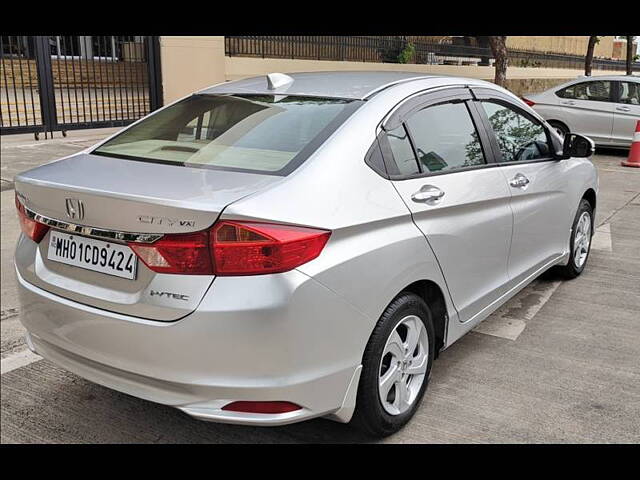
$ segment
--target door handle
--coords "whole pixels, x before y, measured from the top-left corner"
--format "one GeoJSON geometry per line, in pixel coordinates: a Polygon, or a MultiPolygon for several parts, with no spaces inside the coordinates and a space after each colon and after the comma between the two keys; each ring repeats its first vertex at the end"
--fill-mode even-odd
{"type": "Polygon", "coordinates": [[[509,181],[510,185],[515,188],[523,188],[527,186],[530,182],[528,178],[519,172],[518,174],[516,174],[514,178],[509,181]]]}
{"type": "Polygon", "coordinates": [[[419,191],[414,193],[411,198],[414,202],[423,203],[440,200],[446,193],[434,185],[423,185],[419,191]]]}
{"type": "Polygon", "coordinates": [[[565,105],[575,105],[575,101],[571,101],[571,100],[569,101],[562,101],[561,103],[565,105]]]}
{"type": "Polygon", "coordinates": [[[620,106],[616,107],[616,110],[621,111],[627,112],[630,111],[630,107],[620,106]]]}

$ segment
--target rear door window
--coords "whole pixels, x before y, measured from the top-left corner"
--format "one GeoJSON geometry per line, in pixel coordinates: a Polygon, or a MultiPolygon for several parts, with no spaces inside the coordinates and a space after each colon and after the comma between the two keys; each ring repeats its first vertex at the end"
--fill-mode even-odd
{"type": "Polygon", "coordinates": [[[619,98],[618,103],[628,104],[633,105],[640,105],[640,83],[632,82],[619,82],[620,86],[619,98]]]}
{"type": "Polygon", "coordinates": [[[400,125],[398,128],[388,131],[386,135],[393,158],[395,164],[400,175],[412,175],[420,172],[413,149],[404,125],[400,125]]]}
{"type": "Polygon", "coordinates": [[[578,83],[565,88],[556,92],[557,96],[568,99],[597,101],[606,102],[611,102],[611,96],[612,82],[608,81],[602,81],[598,80],[578,83]]]}
{"type": "Polygon", "coordinates": [[[466,105],[463,101],[455,103],[446,103],[428,107],[416,113],[406,121],[413,140],[418,158],[423,171],[430,172],[442,172],[482,165],[486,163],[481,144],[476,129],[466,105]]]}
{"type": "Polygon", "coordinates": [[[97,148],[92,153],[143,161],[150,161],[189,166],[196,166],[286,175],[309,156],[362,102],[343,99],[277,95],[194,95],[148,117],[97,148]]]}

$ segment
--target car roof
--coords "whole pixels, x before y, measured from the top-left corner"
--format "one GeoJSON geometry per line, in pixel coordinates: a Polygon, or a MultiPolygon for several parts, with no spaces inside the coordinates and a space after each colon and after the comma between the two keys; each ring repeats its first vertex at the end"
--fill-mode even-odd
{"type": "Polygon", "coordinates": [[[438,76],[411,72],[387,71],[338,71],[336,72],[312,72],[290,73],[285,74],[293,79],[291,83],[272,89],[268,88],[267,75],[239,80],[216,85],[202,90],[197,93],[206,94],[256,94],[279,95],[295,95],[319,97],[354,99],[365,99],[382,90],[393,85],[419,79],[438,78],[438,76]]]}
{"type": "Polygon", "coordinates": [[[604,75],[586,76],[582,75],[573,80],[567,83],[581,82],[584,81],[611,80],[612,81],[625,81],[631,80],[636,82],[640,82],[640,76],[634,75],[604,75]]]}

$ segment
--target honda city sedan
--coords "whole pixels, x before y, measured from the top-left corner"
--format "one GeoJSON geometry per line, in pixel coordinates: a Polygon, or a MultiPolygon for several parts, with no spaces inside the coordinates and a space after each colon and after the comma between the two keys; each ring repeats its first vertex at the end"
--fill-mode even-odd
{"type": "Polygon", "coordinates": [[[614,148],[630,148],[637,123],[640,119],[640,76],[611,76],[581,77],[538,94],[526,95],[525,102],[544,118],[563,136],[569,132],[576,133],[590,137],[598,146],[614,148]]]}
{"type": "Polygon", "coordinates": [[[15,199],[22,230],[14,255],[23,321],[31,350],[79,376],[124,393],[177,408],[196,419],[250,425],[281,425],[319,417],[354,423],[373,436],[395,433],[416,413],[427,388],[435,358],[543,272],[553,267],[569,279],[583,272],[589,255],[598,191],[597,171],[589,160],[594,142],[578,134],[561,135],[519,98],[492,83],[472,79],[393,72],[324,72],[320,73],[274,74],[215,85],[164,107],[87,150],[19,174],[15,180],[15,199]]]}

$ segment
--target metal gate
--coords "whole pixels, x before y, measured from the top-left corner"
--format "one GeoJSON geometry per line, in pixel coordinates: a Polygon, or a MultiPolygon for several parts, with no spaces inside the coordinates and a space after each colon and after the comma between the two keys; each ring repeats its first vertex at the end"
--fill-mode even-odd
{"type": "Polygon", "coordinates": [[[60,131],[66,136],[66,130],[118,126],[126,125],[160,107],[162,103],[158,37],[146,36],[4,36],[0,38],[1,56],[0,91],[0,121],[2,134],[34,132],[37,139],[41,133],[60,131]]]}

